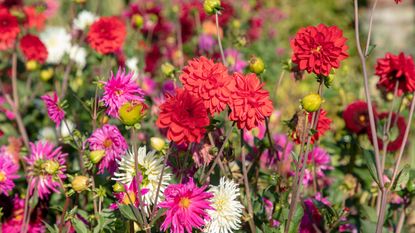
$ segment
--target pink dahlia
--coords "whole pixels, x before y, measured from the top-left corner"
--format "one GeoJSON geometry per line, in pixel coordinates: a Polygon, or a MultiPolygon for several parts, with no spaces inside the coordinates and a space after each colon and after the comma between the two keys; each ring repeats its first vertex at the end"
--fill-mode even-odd
{"type": "Polygon", "coordinates": [[[12,158],[7,155],[1,154],[0,155],[0,194],[2,193],[8,196],[8,192],[13,189],[15,185],[13,181],[13,179],[19,178],[18,177],[17,173],[18,169],[18,165],[13,162],[12,158]]]}
{"type": "Polygon", "coordinates": [[[53,144],[49,142],[44,142],[40,141],[35,143],[30,143],[31,153],[25,160],[27,164],[27,178],[29,182],[30,195],[32,195],[36,189],[41,200],[47,198],[51,191],[55,192],[59,192],[60,182],[56,179],[65,179],[66,177],[65,173],[66,169],[66,165],[65,165],[67,154],[62,152],[60,147],[55,148],[53,144]]]}
{"type": "Polygon", "coordinates": [[[107,114],[113,117],[118,117],[118,111],[121,106],[125,103],[131,101],[135,101],[140,102],[144,101],[144,93],[137,83],[133,78],[134,73],[130,72],[126,74],[124,70],[119,69],[115,76],[111,71],[111,78],[106,82],[104,82],[104,92],[103,96],[101,100],[107,108],[107,114]]]}
{"type": "Polygon", "coordinates": [[[120,132],[117,127],[109,124],[105,124],[100,128],[94,131],[94,132],[88,140],[89,146],[91,151],[104,151],[104,156],[98,165],[99,169],[99,174],[103,174],[106,168],[112,174],[116,169],[117,165],[116,160],[120,159],[123,154],[124,154],[128,148],[127,142],[126,141],[120,132]]]}
{"type": "Polygon", "coordinates": [[[56,127],[58,127],[65,116],[65,112],[63,110],[59,105],[59,100],[56,92],[53,92],[53,95],[49,96],[50,95],[43,95],[41,98],[46,106],[49,117],[56,125],[56,127]]]}
{"type": "MultiPolygon", "coordinates": [[[[114,195],[117,200],[117,204],[112,205],[112,208],[116,208],[118,203],[119,204],[128,205],[132,204],[136,206],[137,207],[139,207],[140,201],[139,203],[137,184],[135,176],[132,181],[129,185],[124,185],[124,190],[126,191],[115,193],[114,195]]],[[[148,189],[141,189],[141,196],[145,195],[148,191],[148,189]]],[[[140,187],[141,185],[141,180],[140,182],[140,187]]]]}
{"type": "MultiPolygon", "coordinates": [[[[308,155],[306,163],[307,162],[308,167],[311,166],[315,166],[314,170],[315,168],[316,179],[323,182],[327,181],[325,172],[332,169],[330,165],[331,160],[330,156],[327,151],[322,148],[318,147],[315,147],[308,155]],[[314,163],[316,164],[313,164],[313,156],[314,158],[314,163]]],[[[303,179],[303,184],[306,186],[312,184],[314,175],[314,171],[308,168],[306,168],[305,173],[305,175],[303,179]]]]}
{"type": "Polygon", "coordinates": [[[214,195],[205,191],[206,186],[198,188],[191,178],[186,184],[172,184],[167,187],[164,192],[165,199],[159,206],[167,209],[166,213],[166,217],[161,227],[164,232],[170,227],[172,233],[182,233],[186,232],[191,233],[193,228],[201,229],[205,222],[210,219],[207,210],[213,210],[210,200],[214,195]]]}

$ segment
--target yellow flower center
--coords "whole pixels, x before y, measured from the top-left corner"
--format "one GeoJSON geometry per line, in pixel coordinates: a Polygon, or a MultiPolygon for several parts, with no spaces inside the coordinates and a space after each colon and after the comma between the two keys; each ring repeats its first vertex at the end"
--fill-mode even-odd
{"type": "Polygon", "coordinates": [[[320,52],[322,48],[322,46],[319,46],[313,50],[313,52],[317,53],[321,53],[320,52]]]}
{"type": "Polygon", "coordinates": [[[48,160],[42,164],[42,169],[47,173],[51,175],[55,174],[59,169],[60,165],[58,162],[52,160],[48,160]]]}
{"type": "Polygon", "coordinates": [[[359,120],[361,123],[365,123],[366,121],[366,116],[365,115],[361,115],[359,116],[359,120]]]}
{"type": "Polygon", "coordinates": [[[179,206],[183,208],[188,208],[190,206],[191,202],[191,200],[189,198],[185,197],[181,198],[180,201],[179,206]]]}
{"type": "Polygon", "coordinates": [[[5,172],[1,171],[0,172],[0,182],[3,182],[7,180],[7,178],[5,172]]]}
{"type": "Polygon", "coordinates": [[[133,204],[135,203],[136,199],[134,192],[130,191],[128,191],[124,196],[122,202],[122,203],[126,205],[133,204]]]}
{"type": "Polygon", "coordinates": [[[107,138],[103,143],[103,145],[106,149],[107,148],[111,147],[113,143],[111,139],[107,138]]]}

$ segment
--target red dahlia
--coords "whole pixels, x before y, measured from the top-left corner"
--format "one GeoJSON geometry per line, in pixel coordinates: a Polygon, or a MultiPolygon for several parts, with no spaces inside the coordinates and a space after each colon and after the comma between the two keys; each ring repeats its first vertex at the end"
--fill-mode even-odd
{"type": "Polygon", "coordinates": [[[99,53],[102,54],[106,54],[114,52],[122,48],[126,35],[126,27],[122,21],[116,17],[101,17],[100,19],[94,22],[91,26],[87,36],[87,40],[91,47],[99,53]]]}
{"type": "MultiPolygon", "coordinates": [[[[359,134],[366,132],[366,129],[369,124],[369,119],[367,103],[363,101],[359,100],[354,102],[347,106],[343,113],[343,118],[345,122],[346,126],[347,129],[354,133],[359,134]]],[[[375,116],[376,117],[376,113],[375,108],[373,108],[375,116]]]]}
{"type": "MultiPolygon", "coordinates": [[[[325,132],[329,130],[332,122],[332,120],[326,116],[327,114],[326,110],[321,109],[320,112],[316,129],[316,131],[311,138],[311,144],[314,144],[314,142],[319,140],[319,138],[325,134],[325,132]]],[[[301,139],[302,135],[300,135],[300,132],[293,131],[292,135],[293,141],[299,144],[301,143],[301,139]]],[[[312,122],[312,114],[308,114],[308,124],[309,126],[312,122]]]]}
{"type": "Polygon", "coordinates": [[[10,49],[13,45],[14,42],[20,31],[18,23],[17,18],[10,14],[7,10],[3,9],[0,9],[0,51],[3,50],[10,49]]]}
{"type": "Polygon", "coordinates": [[[290,43],[293,50],[292,61],[298,65],[301,70],[306,70],[310,73],[313,72],[318,75],[323,75],[328,76],[332,68],[338,68],[341,61],[348,57],[347,51],[348,47],[346,44],[347,39],[343,36],[343,32],[336,26],[328,26],[321,24],[316,27],[314,26],[310,26],[300,29],[290,43]]]}
{"type": "Polygon", "coordinates": [[[263,124],[264,118],[271,115],[273,110],[273,106],[271,100],[270,100],[268,91],[263,89],[264,84],[260,82],[260,81],[256,75],[252,73],[245,75],[245,76],[239,73],[234,73],[233,77],[236,83],[235,90],[232,94],[229,103],[231,109],[230,120],[235,121],[237,124],[238,128],[250,130],[263,124]]]}
{"type": "Polygon", "coordinates": [[[42,12],[38,11],[35,7],[31,6],[25,6],[23,9],[26,16],[25,28],[26,27],[30,29],[30,28],[34,28],[38,30],[39,31],[43,29],[45,24],[46,18],[45,14],[42,12]]]}
{"type": "Polygon", "coordinates": [[[202,56],[189,61],[187,66],[183,68],[183,73],[181,74],[180,79],[183,84],[185,89],[203,100],[205,106],[210,114],[219,113],[225,109],[229,101],[229,97],[234,89],[235,85],[234,79],[229,75],[226,67],[221,63],[214,63],[212,60],[202,56]]]}
{"type": "Polygon", "coordinates": [[[399,96],[407,92],[413,92],[415,89],[415,67],[412,56],[408,55],[407,57],[402,51],[399,55],[394,55],[390,53],[386,53],[385,57],[377,60],[376,70],[376,74],[380,77],[378,84],[378,86],[386,89],[386,91],[394,92],[395,86],[399,81],[398,92],[399,96]]]}
{"type": "Polygon", "coordinates": [[[402,2],[402,0],[395,0],[396,4],[398,4],[402,2]]]}
{"type": "Polygon", "coordinates": [[[176,89],[176,94],[172,96],[168,95],[166,100],[160,107],[160,112],[156,123],[159,128],[167,130],[167,138],[179,145],[182,144],[187,144],[193,142],[200,142],[206,131],[205,127],[209,126],[209,118],[202,99],[201,99],[187,91],[182,89],[176,89]]]}
{"type": "MultiPolygon", "coordinates": [[[[391,137],[387,147],[387,152],[391,152],[399,150],[402,144],[407,124],[406,123],[404,117],[401,116],[396,114],[397,113],[392,113],[392,117],[391,120],[392,124],[396,122],[396,124],[398,131],[396,134],[393,129],[394,125],[391,125],[391,129],[390,133],[391,137]]],[[[386,121],[388,117],[389,113],[385,112],[378,115],[378,119],[379,121],[384,120],[386,121]]],[[[384,148],[383,147],[383,141],[382,139],[378,137],[378,144],[380,149],[384,148]]],[[[368,127],[367,132],[368,136],[371,142],[373,143],[371,131],[368,127]]]]}
{"type": "Polygon", "coordinates": [[[29,34],[28,34],[21,38],[20,43],[20,48],[26,59],[27,60],[34,60],[40,63],[44,63],[47,59],[48,53],[47,49],[40,39],[36,36],[29,34]]]}

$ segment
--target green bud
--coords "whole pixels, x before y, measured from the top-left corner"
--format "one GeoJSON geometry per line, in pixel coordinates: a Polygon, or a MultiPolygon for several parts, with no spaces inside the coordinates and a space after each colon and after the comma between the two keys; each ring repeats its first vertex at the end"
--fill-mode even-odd
{"type": "Polygon", "coordinates": [[[118,183],[115,183],[112,187],[114,192],[119,193],[124,191],[125,190],[123,185],[117,182],[118,183]]]}
{"type": "Polygon", "coordinates": [[[175,70],[175,68],[171,63],[167,62],[165,64],[164,62],[161,66],[161,71],[162,71],[164,75],[169,76],[173,75],[175,70]]]}
{"type": "Polygon", "coordinates": [[[205,0],[203,5],[204,9],[205,12],[210,15],[216,14],[221,8],[221,1],[219,0],[205,0]]]}
{"type": "Polygon", "coordinates": [[[120,119],[122,123],[128,126],[132,126],[140,122],[145,117],[148,107],[146,104],[142,103],[134,103],[128,102],[124,104],[123,104],[119,110],[118,112],[119,114],[120,119]]]}
{"type": "Polygon", "coordinates": [[[88,189],[89,183],[89,178],[85,176],[77,176],[72,180],[71,184],[73,189],[74,190],[79,193],[88,189]]]}
{"type": "Polygon", "coordinates": [[[138,28],[141,28],[143,26],[144,22],[144,21],[143,17],[139,14],[134,14],[132,17],[132,21],[134,26],[138,28]]]}
{"type": "Polygon", "coordinates": [[[308,112],[310,113],[312,112],[316,112],[320,107],[322,103],[322,99],[319,94],[310,94],[306,96],[301,100],[301,102],[302,108],[308,112]]]}
{"type": "Polygon", "coordinates": [[[250,60],[249,61],[249,70],[254,73],[259,75],[259,74],[263,73],[265,69],[265,65],[262,59],[258,57],[252,56],[250,60]]]}
{"type": "Polygon", "coordinates": [[[101,160],[105,155],[105,150],[94,150],[96,151],[91,151],[89,157],[92,163],[96,164],[100,162],[101,160]]]}
{"type": "Polygon", "coordinates": [[[156,137],[151,137],[150,140],[150,144],[153,149],[157,151],[161,151],[163,150],[165,146],[165,142],[162,138],[156,137]]]}

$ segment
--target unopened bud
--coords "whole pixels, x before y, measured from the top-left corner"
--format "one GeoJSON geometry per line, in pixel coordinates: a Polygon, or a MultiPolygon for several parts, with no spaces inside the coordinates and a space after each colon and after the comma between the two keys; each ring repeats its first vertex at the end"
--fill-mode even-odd
{"type": "Polygon", "coordinates": [[[29,71],[33,71],[38,69],[39,67],[39,65],[37,61],[35,60],[31,60],[27,61],[25,65],[26,65],[26,69],[29,71]]]}
{"type": "Polygon", "coordinates": [[[310,113],[312,112],[316,112],[320,107],[322,103],[322,99],[319,94],[310,94],[306,96],[301,100],[301,104],[303,108],[303,109],[310,113]]]}
{"type": "Polygon", "coordinates": [[[45,69],[40,72],[40,78],[44,81],[46,82],[47,81],[51,79],[54,73],[53,69],[51,68],[47,68],[49,69],[45,69]]]}
{"type": "Polygon", "coordinates": [[[165,142],[162,138],[156,137],[151,137],[150,140],[150,144],[153,149],[157,151],[161,151],[163,150],[165,146],[165,142]]]}
{"type": "Polygon", "coordinates": [[[249,70],[254,73],[256,74],[260,74],[264,72],[265,68],[265,65],[262,59],[258,57],[252,56],[250,60],[249,61],[249,70]]]}
{"type": "Polygon", "coordinates": [[[85,176],[77,176],[72,180],[71,184],[73,189],[74,190],[79,193],[88,189],[89,185],[89,178],[85,176]]]}
{"type": "Polygon", "coordinates": [[[205,12],[210,15],[216,14],[221,8],[221,1],[219,0],[205,0],[203,5],[204,9],[205,12]]]}
{"type": "Polygon", "coordinates": [[[119,114],[120,119],[122,123],[128,126],[132,126],[140,122],[145,116],[147,112],[148,107],[146,104],[142,103],[134,103],[128,102],[124,104],[123,104],[119,110],[118,112],[119,114]]]}
{"type": "Polygon", "coordinates": [[[105,150],[94,150],[96,151],[91,151],[89,157],[92,163],[96,164],[100,162],[105,155],[105,150]]]}

